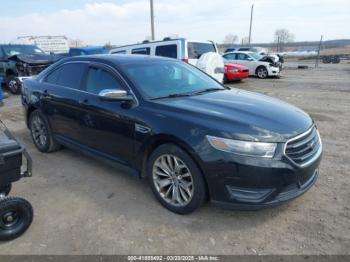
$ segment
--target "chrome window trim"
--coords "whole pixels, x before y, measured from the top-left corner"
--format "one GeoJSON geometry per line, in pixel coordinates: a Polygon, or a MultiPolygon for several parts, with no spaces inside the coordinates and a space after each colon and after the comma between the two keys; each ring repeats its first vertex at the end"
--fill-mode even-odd
{"type": "Polygon", "coordinates": [[[103,67],[107,67],[109,69],[118,76],[118,78],[127,88],[130,92],[133,97],[136,103],[135,107],[139,105],[139,102],[131,87],[130,86],[119,72],[111,66],[107,64],[97,61],[93,61],[78,60],[74,61],[69,61],[65,62],[58,66],[53,70],[51,70],[44,75],[39,81],[39,82],[43,82],[48,84],[51,85],[77,91],[91,95],[97,95],[84,90],[72,88],[70,87],[58,85],[44,81],[49,74],[63,66],[67,64],[79,63],[88,64],[88,66],[93,65],[99,65],[103,67]]]}

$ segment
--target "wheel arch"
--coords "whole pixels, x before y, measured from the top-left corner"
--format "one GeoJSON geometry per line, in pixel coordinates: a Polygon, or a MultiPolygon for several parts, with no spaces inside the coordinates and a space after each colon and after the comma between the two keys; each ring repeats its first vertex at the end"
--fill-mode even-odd
{"type": "Polygon", "coordinates": [[[257,66],[255,70],[255,74],[257,74],[258,69],[261,68],[265,68],[268,72],[268,70],[266,65],[261,64],[257,66]]]}
{"type": "Polygon", "coordinates": [[[38,109],[36,106],[32,105],[31,104],[28,108],[27,112],[26,113],[26,117],[25,115],[26,119],[25,117],[27,127],[30,129],[29,121],[30,117],[30,116],[34,111],[38,109]]]}

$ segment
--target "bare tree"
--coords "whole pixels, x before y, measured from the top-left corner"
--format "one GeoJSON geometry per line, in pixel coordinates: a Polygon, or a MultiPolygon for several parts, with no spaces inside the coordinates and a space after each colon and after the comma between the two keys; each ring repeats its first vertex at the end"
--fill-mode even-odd
{"type": "Polygon", "coordinates": [[[293,42],[294,40],[294,34],[290,33],[289,30],[285,29],[281,28],[283,29],[277,29],[275,32],[274,37],[274,41],[277,43],[284,43],[293,42]]]}
{"type": "Polygon", "coordinates": [[[247,35],[245,38],[244,36],[241,40],[241,45],[245,45],[249,44],[249,38],[247,35]]]}
{"type": "Polygon", "coordinates": [[[85,46],[85,45],[82,40],[78,39],[69,39],[68,41],[69,47],[80,47],[85,46]]]}
{"type": "Polygon", "coordinates": [[[238,40],[238,36],[230,33],[226,35],[223,41],[224,44],[233,44],[237,42],[238,40]]]}
{"type": "Polygon", "coordinates": [[[284,43],[294,42],[294,36],[293,34],[289,32],[289,30],[282,28],[283,29],[278,29],[275,31],[274,38],[274,42],[277,43],[277,52],[281,52],[282,51],[282,47],[284,43]]]}
{"type": "Polygon", "coordinates": [[[113,46],[110,41],[106,43],[103,47],[107,49],[112,49],[113,47],[113,46]]]}

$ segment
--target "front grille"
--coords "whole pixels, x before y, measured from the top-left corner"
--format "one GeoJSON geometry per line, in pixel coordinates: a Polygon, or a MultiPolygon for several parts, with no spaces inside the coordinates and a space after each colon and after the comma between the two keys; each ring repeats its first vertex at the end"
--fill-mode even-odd
{"type": "Polygon", "coordinates": [[[247,69],[243,70],[241,71],[243,72],[249,72],[249,70],[247,69]]]}
{"type": "Polygon", "coordinates": [[[300,135],[293,138],[286,143],[285,151],[285,155],[291,159],[294,162],[299,165],[304,165],[311,161],[317,154],[320,150],[321,144],[320,138],[316,128],[312,127],[311,129],[304,133],[300,135]]]}

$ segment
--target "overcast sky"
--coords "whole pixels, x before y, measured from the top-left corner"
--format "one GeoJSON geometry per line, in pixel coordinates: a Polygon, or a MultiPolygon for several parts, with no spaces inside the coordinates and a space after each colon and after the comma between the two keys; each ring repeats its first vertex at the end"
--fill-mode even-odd
{"type": "MultiPolygon", "coordinates": [[[[169,35],[178,35],[192,39],[222,41],[228,33],[236,34],[240,39],[248,35],[249,26],[250,6],[255,3],[252,37],[253,42],[272,42],[275,30],[279,28],[286,28],[295,35],[295,41],[319,40],[321,34],[327,39],[350,38],[350,0],[180,0],[154,0],[155,10],[156,38],[161,39],[169,35]]],[[[115,44],[125,44],[139,42],[145,39],[150,33],[149,0],[53,0],[0,0],[1,11],[0,18],[0,42],[8,42],[14,40],[17,36],[32,35],[65,35],[70,38],[80,39],[87,44],[104,44],[108,42],[115,44]]]]}

